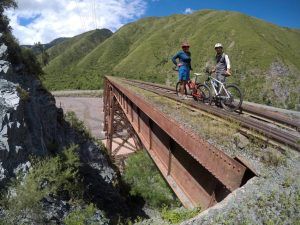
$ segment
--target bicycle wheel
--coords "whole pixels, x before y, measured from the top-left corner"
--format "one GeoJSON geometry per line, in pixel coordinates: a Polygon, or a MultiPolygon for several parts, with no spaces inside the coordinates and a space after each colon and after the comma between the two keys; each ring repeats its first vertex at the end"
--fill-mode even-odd
{"type": "Polygon", "coordinates": [[[228,84],[230,85],[226,85],[226,89],[229,95],[229,98],[223,90],[223,96],[220,96],[220,101],[223,108],[227,110],[232,111],[239,109],[241,107],[243,100],[243,96],[241,91],[237,85],[233,84],[228,84]]]}
{"type": "Polygon", "coordinates": [[[200,101],[204,103],[208,103],[211,104],[211,93],[210,89],[207,85],[203,84],[201,84],[197,86],[197,97],[194,97],[195,100],[200,101]]]}
{"type": "MultiPolygon", "coordinates": [[[[176,95],[179,96],[180,92],[180,90],[181,82],[179,82],[181,81],[177,82],[176,87],[176,95]]],[[[185,96],[186,94],[186,88],[185,90],[185,96]]]]}

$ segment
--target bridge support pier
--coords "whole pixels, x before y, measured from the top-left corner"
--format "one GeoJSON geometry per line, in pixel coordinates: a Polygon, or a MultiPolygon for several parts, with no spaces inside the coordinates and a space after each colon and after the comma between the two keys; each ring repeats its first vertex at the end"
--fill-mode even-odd
{"type": "Polygon", "coordinates": [[[127,157],[129,155],[135,152],[144,148],[142,143],[128,120],[124,112],[116,100],[116,98],[111,90],[105,93],[107,93],[109,97],[104,100],[105,104],[104,108],[105,120],[104,130],[106,131],[106,147],[111,158],[115,160],[119,165],[121,170],[123,170],[125,165],[124,161],[127,157]]]}

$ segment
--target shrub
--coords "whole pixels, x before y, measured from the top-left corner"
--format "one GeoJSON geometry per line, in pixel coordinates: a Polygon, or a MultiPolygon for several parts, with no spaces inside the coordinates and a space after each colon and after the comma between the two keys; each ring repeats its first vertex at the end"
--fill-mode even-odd
{"type": "Polygon", "coordinates": [[[23,49],[19,46],[18,42],[11,32],[11,28],[9,25],[9,21],[8,17],[4,13],[4,11],[10,8],[17,8],[16,0],[1,0],[0,5],[0,30],[3,36],[1,38],[4,44],[8,47],[7,54],[8,61],[15,67],[20,67],[22,64],[22,72],[25,74],[33,75],[37,77],[43,74],[43,71],[40,65],[32,51],[28,49],[23,49]]]}
{"type": "Polygon", "coordinates": [[[161,214],[163,219],[173,224],[176,224],[194,217],[199,214],[200,210],[200,208],[190,209],[181,208],[177,209],[169,209],[166,207],[164,207],[161,214]]]}
{"type": "Polygon", "coordinates": [[[71,127],[86,138],[92,138],[90,133],[85,126],[83,121],[79,120],[76,115],[75,112],[71,111],[65,114],[65,120],[70,123],[71,127]]]}
{"type": "Polygon", "coordinates": [[[23,71],[27,74],[33,75],[35,76],[39,76],[43,74],[43,71],[41,66],[31,49],[21,48],[20,54],[21,62],[22,63],[24,64],[24,69],[23,71]]]}
{"type": "Polygon", "coordinates": [[[131,187],[130,194],[134,196],[141,196],[146,202],[149,206],[154,207],[160,207],[164,204],[169,205],[178,204],[177,200],[174,195],[172,191],[162,176],[159,172],[156,166],[145,151],[141,151],[129,157],[126,162],[126,166],[123,178],[126,184],[127,184],[131,187]]]}
{"type": "Polygon", "coordinates": [[[28,92],[19,86],[18,87],[17,85],[16,90],[18,93],[18,95],[22,101],[26,101],[29,100],[30,97],[29,92],[28,92]]]}
{"type": "Polygon", "coordinates": [[[69,148],[62,151],[62,153],[54,157],[40,160],[36,159],[32,159],[32,168],[22,181],[15,180],[11,182],[10,191],[4,201],[8,212],[8,220],[15,223],[18,218],[23,215],[29,215],[37,221],[41,221],[43,216],[41,209],[41,202],[42,198],[48,196],[50,193],[57,194],[61,191],[67,191],[70,197],[74,199],[81,197],[83,188],[79,176],[79,168],[80,164],[79,157],[77,153],[77,146],[74,145],[69,148]]]}
{"type": "Polygon", "coordinates": [[[268,148],[264,153],[262,157],[263,162],[264,162],[270,165],[277,166],[281,165],[286,163],[286,159],[283,154],[282,154],[277,150],[272,148],[268,148]]]}
{"type": "Polygon", "coordinates": [[[72,212],[64,219],[64,223],[67,225],[80,225],[87,224],[91,225],[95,224],[100,225],[108,224],[109,222],[109,220],[108,220],[102,216],[101,221],[99,221],[93,218],[97,212],[97,210],[96,208],[92,203],[85,208],[83,209],[79,209],[72,212]]]}

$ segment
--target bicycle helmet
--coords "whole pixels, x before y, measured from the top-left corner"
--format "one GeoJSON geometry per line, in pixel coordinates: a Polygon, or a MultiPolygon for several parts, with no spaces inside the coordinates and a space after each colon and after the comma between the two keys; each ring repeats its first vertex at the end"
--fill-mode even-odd
{"type": "Polygon", "coordinates": [[[222,44],[220,43],[216,43],[215,46],[215,48],[223,48],[222,44]]]}

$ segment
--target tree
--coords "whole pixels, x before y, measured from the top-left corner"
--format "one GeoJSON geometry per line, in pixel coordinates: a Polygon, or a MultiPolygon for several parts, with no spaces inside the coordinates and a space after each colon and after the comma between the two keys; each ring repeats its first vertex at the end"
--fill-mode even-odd
{"type": "Polygon", "coordinates": [[[34,48],[37,49],[37,54],[40,54],[40,57],[37,57],[40,59],[40,63],[44,66],[46,66],[48,64],[49,60],[49,55],[46,51],[45,46],[39,42],[35,43],[34,44],[34,48]]]}
{"type": "Polygon", "coordinates": [[[17,8],[16,0],[0,0],[0,33],[2,34],[1,38],[1,42],[3,42],[8,48],[7,52],[8,54],[7,59],[12,65],[12,69],[18,68],[18,71],[15,71],[19,74],[29,74],[35,76],[40,76],[43,72],[39,63],[36,59],[34,55],[31,51],[22,50],[17,41],[14,37],[11,32],[11,28],[9,25],[9,20],[5,14],[4,16],[4,11],[10,8],[17,8]]]}
{"type": "Polygon", "coordinates": [[[16,0],[1,0],[0,4],[0,8],[4,9],[2,10],[6,9],[11,8],[16,8],[17,6],[16,2],[14,1],[16,0]]]}
{"type": "Polygon", "coordinates": [[[17,6],[15,0],[1,0],[0,3],[0,31],[1,33],[8,32],[10,29],[9,24],[8,26],[9,22],[8,17],[3,14],[5,9],[12,8],[16,8],[17,6]]]}

